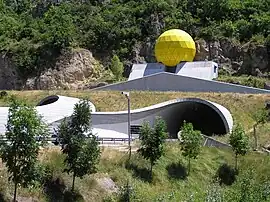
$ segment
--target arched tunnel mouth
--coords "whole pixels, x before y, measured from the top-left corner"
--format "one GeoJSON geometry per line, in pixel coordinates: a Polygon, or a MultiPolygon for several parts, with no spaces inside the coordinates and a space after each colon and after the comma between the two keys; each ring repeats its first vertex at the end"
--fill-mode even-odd
{"type": "Polygon", "coordinates": [[[41,100],[37,105],[38,106],[42,106],[54,103],[54,102],[58,101],[59,97],[56,95],[51,95],[53,96],[49,96],[41,100]]]}
{"type": "Polygon", "coordinates": [[[183,125],[184,121],[192,123],[195,130],[199,130],[203,134],[208,136],[219,135],[223,135],[229,133],[228,128],[222,117],[222,114],[215,110],[215,108],[203,103],[192,101],[184,101],[184,102],[173,105],[171,109],[169,114],[162,118],[164,118],[167,124],[167,128],[169,133],[171,137],[176,138],[178,133],[183,125]]]}

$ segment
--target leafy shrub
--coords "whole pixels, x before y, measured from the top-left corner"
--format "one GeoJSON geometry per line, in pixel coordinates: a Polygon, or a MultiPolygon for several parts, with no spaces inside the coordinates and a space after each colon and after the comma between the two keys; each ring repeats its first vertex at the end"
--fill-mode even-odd
{"type": "Polygon", "coordinates": [[[227,164],[222,164],[219,168],[217,172],[217,176],[220,184],[231,185],[235,182],[237,173],[237,171],[233,168],[227,164]]]}
{"type": "Polygon", "coordinates": [[[5,91],[1,91],[0,94],[0,99],[1,99],[8,96],[8,93],[5,91]]]}

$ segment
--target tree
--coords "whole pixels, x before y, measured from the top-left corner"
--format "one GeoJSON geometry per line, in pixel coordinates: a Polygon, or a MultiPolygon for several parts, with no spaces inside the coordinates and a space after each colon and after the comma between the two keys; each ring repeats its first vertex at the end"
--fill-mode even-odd
{"type": "Polygon", "coordinates": [[[255,124],[253,126],[253,134],[255,143],[254,147],[255,145],[255,150],[259,149],[258,148],[258,139],[256,131],[258,125],[263,124],[265,124],[268,120],[268,111],[264,108],[260,108],[262,109],[257,110],[253,116],[254,120],[255,120],[255,124]]]}
{"type": "Polygon", "coordinates": [[[150,167],[151,177],[152,175],[152,170],[153,166],[156,162],[163,155],[164,155],[164,146],[165,139],[167,136],[167,131],[166,133],[167,127],[165,121],[163,120],[159,117],[157,117],[155,121],[155,123],[154,128],[151,128],[149,122],[144,122],[141,129],[140,133],[139,138],[141,141],[141,145],[138,151],[139,154],[144,158],[148,160],[150,160],[150,167]]]}
{"type": "Polygon", "coordinates": [[[123,71],[124,70],[123,63],[122,63],[117,55],[114,55],[111,61],[111,65],[110,68],[116,79],[117,80],[118,80],[122,77],[123,71]]]}
{"type": "Polygon", "coordinates": [[[14,195],[13,200],[16,201],[17,189],[18,184],[22,184],[25,188],[32,183],[37,175],[37,160],[39,149],[40,144],[37,140],[37,136],[45,140],[48,133],[48,129],[46,125],[42,120],[42,119],[34,108],[13,99],[8,113],[8,119],[6,127],[6,131],[5,135],[7,140],[1,142],[1,157],[3,161],[6,165],[8,169],[10,175],[9,180],[12,180],[14,183],[14,195]]]}
{"type": "Polygon", "coordinates": [[[248,137],[245,133],[244,129],[243,128],[240,124],[236,124],[236,125],[233,129],[230,135],[229,139],[229,143],[232,147],[235,154],[235,170],[239,169],[238,168],[237,166],[238,156],[240,155],[245,156],[249,149],[249,141],[248,137]]]}
{"type": "Polygon", "coordinates": [[[193,129],[193,127],[192,123],[188,123],[184,122],[183,127],[182,125],[180,134],[181,144],[181,150],[183,151],[182,154],[183,156],[188,158],[188,175],[190,172],[190,160],[193,159],[191,158],[196,159],[199,154],[201,150],[203,137],[202,136],[200,131],[196,130],[193,129]]]}
{"type": "Polygon", "coordinates": [[[42,26],[45,31],[41,36],[42,41],[56,49],[60,50],[67,47],[71,46],[74,41],[74,37],[76,32],[74,22],[73,23],[74,19],[69,11],[69,9],[65,4],[58,6],[53,6],[45,13],[42,26]]]}
{"type": "Polygon", "coordinates": [[[91,127],[91,110],[90,105],[88,100],[84,99],[79,102],[80,103],[75,104],[74,111],[70,119],[64,119],[58,128],[57,133],[59,137],[60,141],[62,145],[62,151],[66,156],[65,161],[67,168],[65,172],[69,173],[73,173],[72,190],[74,192],[75,177],[79,177],[81,178],[85,175],[94,173],[96,170],[96,166],[99,161],[100,154],[100,150],[98,146],[98,142],[96,136],[92,134],[91,127]]]}

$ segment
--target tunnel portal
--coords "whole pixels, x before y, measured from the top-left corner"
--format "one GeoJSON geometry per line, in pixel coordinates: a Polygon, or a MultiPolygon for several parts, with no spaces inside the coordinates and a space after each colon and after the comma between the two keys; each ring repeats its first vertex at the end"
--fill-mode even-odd
{"type": "Polygon", "coordinates": [[[163,117],[167,124],[169,134],[174,138],[180,130],[184,122],[184,121],[192,123],[196,130],[201,130],[202,134],[210,136],[214,135],[222,135],[228,133],[228,127],[226,127],[226,123],[222,118],[222,114],[218,113],[214,108],[206,104],[198,102],[190,101],[187,101],[178,103],[172,105],[170,110],[168,110],[164,117],[163,117]]]}

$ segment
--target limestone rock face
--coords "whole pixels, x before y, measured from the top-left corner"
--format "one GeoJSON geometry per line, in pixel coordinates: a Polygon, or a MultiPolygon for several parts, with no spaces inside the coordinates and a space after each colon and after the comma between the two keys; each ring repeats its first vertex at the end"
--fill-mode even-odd
{"type": "Polygon", "coordinates": [[[266,47],[262,45],[257,45],[250,42],[242,45],[236,42],[226,39],[222,40],[210,42],[206,42],[205,40],[197,40],[196,43],[197,51],[196,55],[195,60],[199,61],[200,60],[211,60],[217,62],[221,68],[228,70],[229,69],[232,74],[240,75],[245,74],[263,77],[267,76],[270,69],[269,54],[266,47]]]}
{"type": "Polygon", "coordinates": [[[58,59],[57,63],[53,69],[49,69],[44,72],[38,77],[28,79],[25,86],[26,89],[38,89],[43,90],[48,89],[52,90],[59,89],[80,89],[85,88],[85,85],[89,85],[89,82],[97,82],[100,77],[102,76],[104,69],[100,63],[93,57],[91,52],[87,50],[83,49],[78,49],[71,52],[62,54],[58,59]]]}
{"type": "MultiPolygon", "coordinates": [[[[228,39],[224,39],[210,42],[200,39],[195,41],[197,51],[194,61],[213,61],[219,64],[220,68],[233,75],[237,75],[246,74],[256,76],[264,77],[268,77],[268,72],[270,71],[269,52],[265,46],[256,44],[251,42],[244,44],[228,39]]],[[[126,67],[125,72],[127,77],[133,63],[137,63],[156,62],[154,51],[155,41],[151,41],[150,39],[146,39],[145,42],[135,45],[133,49],[132,59],[128,62],[126,62],[126,67]]]]}

